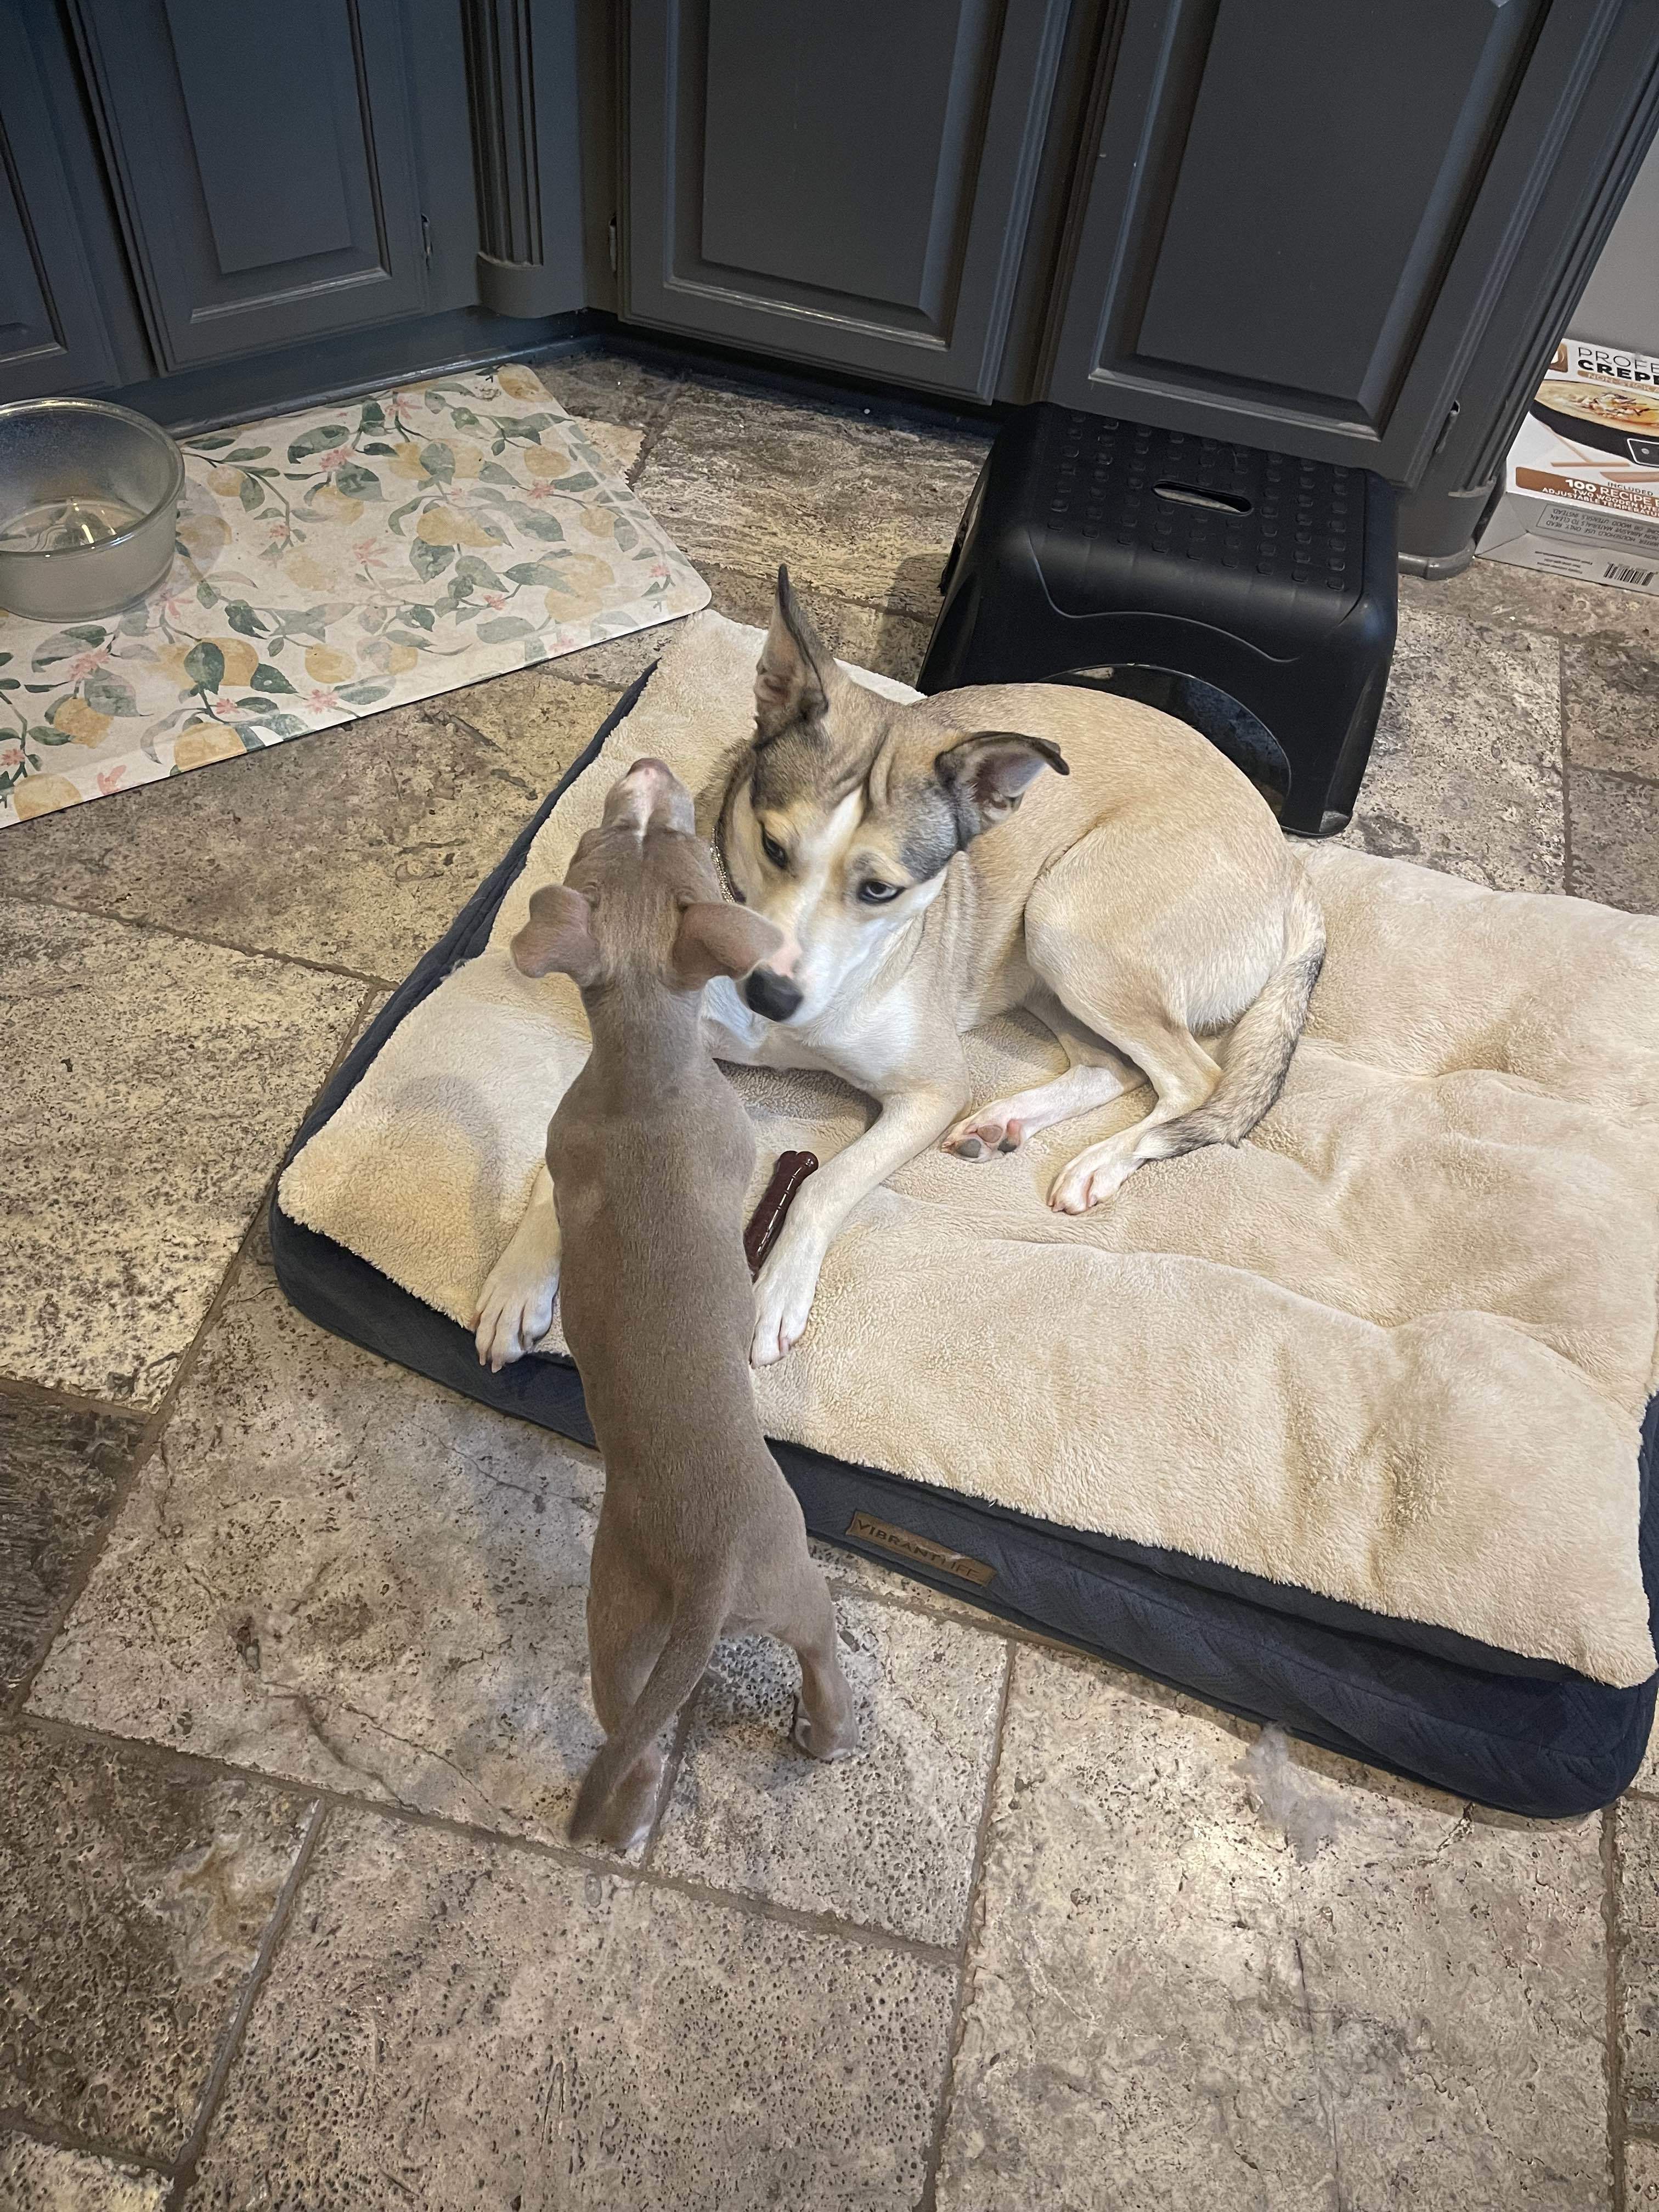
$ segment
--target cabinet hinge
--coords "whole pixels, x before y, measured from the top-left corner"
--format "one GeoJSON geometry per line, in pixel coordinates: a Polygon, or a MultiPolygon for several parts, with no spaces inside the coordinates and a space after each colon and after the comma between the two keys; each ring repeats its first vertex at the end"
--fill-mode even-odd
{"type": "Polygon", "coordinates": [[[618,270],[618,231],[617,217],[613,215],[608,224],[608,244],[610,268],[614,274],[618,270]]]}
{"type": "Polygon", "coordinates": [[[431,227],[428,216],[423,211],[420,217],[424,259],[428,265],[431,262],[433,251],[431,227]]]}

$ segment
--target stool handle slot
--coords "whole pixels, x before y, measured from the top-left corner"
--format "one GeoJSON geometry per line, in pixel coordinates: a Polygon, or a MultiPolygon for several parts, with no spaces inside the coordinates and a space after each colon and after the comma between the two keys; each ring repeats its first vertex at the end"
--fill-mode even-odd
{"type": "Polygon", "coordinates": [[[1156,496],[1172,502],[1213,511],[1244,515],[1253,512],[1253,501],[1241,495],[1215,491],[1185,485],[1171,481],[1164,481],[1152,487],[1156,496]]]}

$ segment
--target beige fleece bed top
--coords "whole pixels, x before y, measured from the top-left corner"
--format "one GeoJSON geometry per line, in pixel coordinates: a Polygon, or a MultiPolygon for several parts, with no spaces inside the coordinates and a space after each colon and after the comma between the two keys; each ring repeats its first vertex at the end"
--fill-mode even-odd
{"type": "MultiPolygon", "coordinates": [[[[1062,1160],[1145,1111],[1144,1093],[1044,1133],[1019,1152],[975,1164],[930,1151],[864,1203],[830,1252],[806,1337],[756,1385],[767,1431],[834,1455],[996,1501],[1046,1520],[1200,1557],[1627,1686],[1655,1669],[1638,1553],[1639,1420],[1659,1378],[1659,922],[1564,898],[1490,892],[1410,865],[1323,846],[1304,854],[1328,927],[1329,955],[1281,1101],[1247,1143],[1142,1169],[1106,1207],[1076,1219],[1051,1213],[1043,1195],[1062,1160]]],[[[568,983],[522,978],[506,950],[537,885],[557,879],[620,766],[651,751],[696,788],[718,752],[749,728],[758,633],[703,614],[678,632],[641,701],[544,826],[482,956],[453,971],[399,1026],[344,1104],[289,1167],[282,1206],[463,1325],[524,1206],[553,1106],[586,1049],[580,1000],[568,983]]],[[[740,1070],[734,1075],[758,1128],[757,1188],[784,1147],[834,1152],[866,1124],[866,1103],[829,1077],[740,1070]]],[[[1017,1016],[968,1040],[976,1098],[1018,1089],[1064,1063],[1048,1032],[1017,1016]]]]}

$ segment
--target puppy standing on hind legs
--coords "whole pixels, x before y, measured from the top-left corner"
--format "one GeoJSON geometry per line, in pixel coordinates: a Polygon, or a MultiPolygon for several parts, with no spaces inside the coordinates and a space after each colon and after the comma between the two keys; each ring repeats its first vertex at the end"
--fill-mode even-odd
{"type": "Polygon", "coordinates": [[[607,796],[602,826],[582,836],[563,885],[538,890],[511,951],[525,974],[567,974],[580,988],[592,1035],[592,1053],[550,1122],[546,1158],[562,1243],[562,1320],[605,1466],[605,1492],[591,1565],[588,1620],[592,1698],[608,1740],[582,1782],[570,1834],[628,1850],[648,1831],[661,1781],[660,1733],[696,1686],[721,1634],[765,1630],[796,1650],[803,1674],[794,1741],[815,1758],[837,1759],[858,1748],[855,1707],[840,1665],[834,1613],[823,1576],[808,1555],[803,1513],[769,1450],[754,1410],[748,1359],[753,1298],[743,1243],[743,1206],[755,1151],[748,1118],[700,1036],[700,994],[712,976],[740,977],[780,949],[780,932],[757,915],[722,900],[707,849],[694,836],[691,797],[660,761],[638,760],[607,796]]]}

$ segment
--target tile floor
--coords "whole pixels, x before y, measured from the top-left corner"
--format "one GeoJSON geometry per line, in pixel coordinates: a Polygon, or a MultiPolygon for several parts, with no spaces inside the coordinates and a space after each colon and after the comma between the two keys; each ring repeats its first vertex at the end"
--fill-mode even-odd
{"type": "MultiPolygon", "coordinates": [[[[1584,2212],[1659,2205],[1659,1763],[1602,1819],[1555,1827],[1504,1820],[1313,1753],[1297,1753],[1304,1817],[1278,1827],[1245,1765],[1253,1730],[829,1552],[869,1752],[855,1765],[810,1771],[783,1747],[788,1675],[769,1647],[730,1645],[684,1723],[655,1834],[635,1867],[567,1850],[562,1821],[596,1735],[583,1678],[582,1591],[601,1479],[593,1458],[380,1364],[298,1318],[275,1288],[259,1219],[283,1144],[349,1038],[453,912],[655,646],[644,635],[0,836],[0,995],[12,1133],[0,1174],[0,2204],[70,2212],[209,2207],[848,2208],[1056,2212],[1172,2207],[1584,2212]]],[[[1480,565],[1449,586],[1405,585],[1394,688],[1353,837],[1490,883],[1659,908],[1659,604],[1480,565]]],[[[757,619],[782,556],[837,650],[900,677],[916,671],[941,558],[985,446],[982,430],[854,401],[830,406],[597,353],[557,365],[561,397],[592,421],[732,615],[757,619]]]]}

